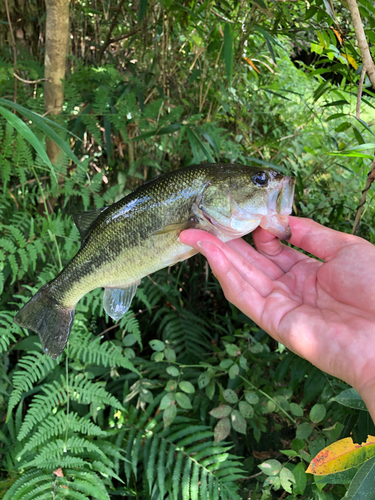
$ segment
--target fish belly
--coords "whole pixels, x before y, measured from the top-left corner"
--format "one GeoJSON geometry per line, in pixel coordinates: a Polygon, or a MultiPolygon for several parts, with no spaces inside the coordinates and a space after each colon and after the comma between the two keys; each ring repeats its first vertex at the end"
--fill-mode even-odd
{"type": "Polygon", "coordinates": [[[111,288],[123,288],[142,279],[146,276],[165,267],[173,265],[196,254],[196,250],[182,243],[178,239],[180,231],[176,232],[150,236],[139,245],[124,249],[115,259],[103,259],[103,263],[88,273],[81,272],[79,264],[68,266],[67,271],[72,267],[70,271],[75,277],[71,287],[66,287],[68,276],[63,277],[61,284],[65,289],[60,299],[66,308],[74,307],[79,300],[89,292],[98,287],[111,288]]]}

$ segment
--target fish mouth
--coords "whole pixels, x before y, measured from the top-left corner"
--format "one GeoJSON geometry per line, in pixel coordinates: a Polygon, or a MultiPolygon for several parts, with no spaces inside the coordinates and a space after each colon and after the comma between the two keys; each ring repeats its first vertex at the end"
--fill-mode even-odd
{"type": "Polygon", "coordinates": [[[288,215],[291,214],[293,206],[294,192],[296,179],[291,177],[284,177],[276,198],[276,202],[272,213],[261,218],[260,226],[282,240],[289,240],[291,236],[291,229],[289,225],[288,215]]]}

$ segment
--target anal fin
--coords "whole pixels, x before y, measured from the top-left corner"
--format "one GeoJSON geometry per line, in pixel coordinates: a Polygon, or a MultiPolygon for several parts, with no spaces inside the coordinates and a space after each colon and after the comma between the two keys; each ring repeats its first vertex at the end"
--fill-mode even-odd
{"type": "Polygon", "coordinates": [[[109,316],[116,321],[122,318],[129,308],[138,286],[140,284],[140,280],[123,288],[105,288],[103,299],[103,305],[104,309],[109,316]]]}

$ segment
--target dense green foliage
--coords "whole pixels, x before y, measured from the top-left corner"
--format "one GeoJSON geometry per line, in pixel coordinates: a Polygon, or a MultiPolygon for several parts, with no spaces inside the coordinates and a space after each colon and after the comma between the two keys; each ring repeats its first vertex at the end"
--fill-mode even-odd
{"type": "MultiPolygon", "coordinates": [[[[81,1],[72,3],[69,69],[65,84],[65,104],[60,126],[40,117],[43,113],[43,83],[17,83],[17,114],[13,114],[14,70],[25,80],[43,79],[43,55],[36,41],[45,23],[43,6],[30,2],[23,13],[24,35],[19,43],[16,65],[10,43],[1,49],[0,68],[0,167],[0,284],[1,412],[0,434],[2,467],[0,497],[7,500],[78,499],[231,499],[297,497],[331,500],[342,499],[356,471],[316,481],[304,472],[310,460],[329,443],[351,434],[361,442],[374,429],[367,412],[331,401],[348,387],[277,344],[225,299],[218,284],[200,255],[142,280],[131,309],[117,325],[102,312],[102,290],[95,290],[80,301],[68,347],[56,362],[42,354],[38,337],[12,323],[12,317],[40,286],[55,277],[79,249],[79,234],[70,215],[117,201],[141,183],[171,169],[207,161],[248,163],[254,160],[297,176],[294,214],[313,218],[335,229],[350,232],[372,158],[375,99],[367,80],[362,98],[360,119],[355,117],[360,61],[348,13],[342,5],[334,14],[323,1],[268,4],[261,0],[248,4],[233,2],[138,2],[94,4],[81,1]],[[46,136],[60,140],[66,149],[59,165],[49,165],[44,153],[46,136]],[[256,466],[270,459],[272,473],[256,466]]],[[[358,234],[375,243],[373,195],[371,187],[358,234]]],[[[370,1],[359,2],[370,44],[374,42],[375,11],[370,1]]]]}

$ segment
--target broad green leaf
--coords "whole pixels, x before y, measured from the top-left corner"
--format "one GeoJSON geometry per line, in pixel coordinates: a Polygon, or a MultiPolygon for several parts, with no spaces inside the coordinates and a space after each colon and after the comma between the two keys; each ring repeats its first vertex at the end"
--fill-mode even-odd
{"type": "Polygon", "coordinates": [[[215,418],[221,418],[229,416],[232,411],[232,407],[231,407],[227,405],[219,405],[219,406],[213,409],[208,413],[215,418]]]}
{"type": "Polygon", "coordinates": [[[187,381],[181,381],[179,384],[179,386],[184,392],[189,393],[191,394],[195,392],[195,388],[193,384],[187,381]]]}
{"type": "Polygon", "coordinates": [[[307,439],[310,435],[312,431],[312,427],[310,423],[306,422],[303,423],[297,427],[296,436],[297,439],[307,439]]]}
{"type": "Polygon", "coordinates": [[[0,106],[0,112],[9,123],[17,130],[19,134],[23,136],[26,141],[35,149],[46,164],[47,164],[51,171],[51,173],[57,183],[57,178],[52,164],[44,148],[38,139],[28,126],[17,116],[6,109],[0,106]]]}
{"type": "Polygon", "coordinates": [[[289,493],[292,493],[292,483],[295,483],[295,479],[293,474],[288,468],[284,467],[283,467],[280,472],[280,481],[281,485],[284,489],[286,491],[289,493]]]}
{"type": "Polygon", "coordinates": [[[160,403],[160,409],[163,410],[165,409],[173,403],[174,403],[175,399],[174,395],[172,392],[168,392],[170,393],[165,394],[161,400],[160,403]]]}
{"type": "Polygon", "coordinates": [[[259,398],[257,394],[253,392],[245,392],[245,398],[247,402],[253,405],[257,404],[259,402],[259,398]]]}
{"type": "Polygon", "coordinates": [[[375,436],[369,436],[366,442],[361,444],[355,444],[351,438],[342,439],[323,449],[311,462],[306,472],[316,475],[324,475],[347,470],[364,462],[375,456],[375,436]]]}
{"type": "Polygon", "coordinates": [[[205,386],[205,391],[207,396],[211,401],[215,393],[215,384],[214,380],[211,379],[209,383],[205,386]]]}
{"type": "Polygon", "coordinates": [[[274,459],[271,459],[266,461],[259,465],[258,466],[265,474],[269,476],[278,475],[281,470],[282,466],[280,462],[279,461],[274,459]]]}
{"type": "Polygon", "coordinates": [[[348,389],[343,391],[338,395],[329,401],[334,401],[344,406],[355,409],[360,410],[367,410],[367,408],[361,397],[358,392],[353,389],[348,389]]]}
{"type": "Polygon", "coordinates": [[[225,389],[223,392],[223,396],[226,401],[232,404],[233,404],[237,403],[238,399],[238,397],[236,393],[231,389],[225,389]]]}
{"type": "Polygon", "coordinates": [[[227,344],[225,347],[225,348],[227,352],[230,356],[237,356],[241,354],[241,352],[237,345],[233,344],[227,344]]]}
{"type": "Polygon", "coordinates": [[[303,410],[300,405],[299,405],[295,403],[290,403],[290,410],[292,414],[298,417],[304,416],[303,415],[303,410]]]}
{"type": "Polygon", "coordinates": [[[354,477],[345,496],[345,500],[373,500],[375,497],[375,457],[367,462],[359,469],[357,473],[354,477]]]}
{"type": "Polygon", "coordinates": [[[293,470],[294,480],[295,478],[295,483],[293,487],[293,494],[295,495],[299,495],[297,494],[303,495],[307,484],[307,478],[304,465],[303,462],[299,462],[294,468],[293,470]]]}
{"type": "Polygon", "coordinates": [[[220,419],[216,425],[214,431],[214,443],[215,445],[219,442],[225,439],[230,434],[231,426],[230,421],[228,417],[223,417],[225,418],[220,419]]]}
{"type": "Polygon", "coordinates": [[[233,29],[232,25],[226,22],[224,30],[224,56],[226,72],[227,77],[228,81],[228,84],[230,87],[233,70],[233,44],[234,40],[233,29]]]}
{"type": "Polygon", "coordinates": [[[239,373],[239,365],[237,364],[233,364],[229,370],[228,374],[230,379],[234,379],[239,373]]]}
{"type": "Polygon", "coordinates": [[[324,418],[326,414],[326,410],[324,405],[320,404],[315,404],[312,408],[310,412],[310,420],[315,423],[317,423],[321,422],[324,418]]]}
{"type": "Polygon", "coordinates": [[[49,119],[41,116],[16,103],[0,98],[0,104],[6,107],[12,108],[18,111],[22,115],[32,121],[34,125],[59,146],[62,151],[75,163],[82,168],[82,163],[72,151],[69,146],[62,137],[59,136],[51,126],[55,127],[61,130],[65,133],[69,134],[69,131],[65,128],[49,119]]]}
{"type": "Polygon", "coordinates": [[[239,410],[243,417],[248,418],[253,418],[254,414],[254,410],[252,406],[249,403],[242,401],[239,404],[239,410]]]}
{"type": "Polygon", "coordinates": [[[178,376],[180,372],[177,367],[173,366],[168,366],[166,370],[168,374],[174,377],[176,377],[178,376]]]}
{"type": "Polygon", "coordinates": [[[159,340],[155,339],[154,339],[149,342],[150,347],[155,351],[159,351],[159,352],[164,350],[165,348],[165,343],[159,340]]]}
{"type": "Polygon", "coordinates": [[[198,386],[201,390],[202,389],[208,385],[210,381],[211,380],[209,375],[208,372],[205,372],[201,374],[198,379],[198,386]]]}
{"type": "Polygon", "coordinates": [[[191,409],[192,407],[190,400],[187,395],[180,392],[177,392],[175,395],[177,403],[184,409],[191,409]]]}
{"type": "Polygon", "coordinates": [[[231,421],[233,429],[240,433],[247,435],[246,434],[247,424],[246,420],[241,414],[238,410],[233,410],[233,411],[230,416],[231,421]]]}
{"type": "Polygon", "coordinates": [[[175,352],[172,348],[168,347],[164,350],[164,354],[167,361],[171,362],[175,362],[176,360],[176,356],[175,352]]]}
{"type": "Polygon", "coordinates": [[[164,428],[166,428],[170,425],[171,425],[175,418],[177,414],[177,408],[175,404],[173,404],[171,405],[165,409],[163,414],[164,428]]]}
{"type": "Polygon", "coordinates": [[[123,341],[124,346],[129,347],[133,345],[137,342],[137,339],[134,334],[127,334],[123,339],[122,343],[123,341]]]}

